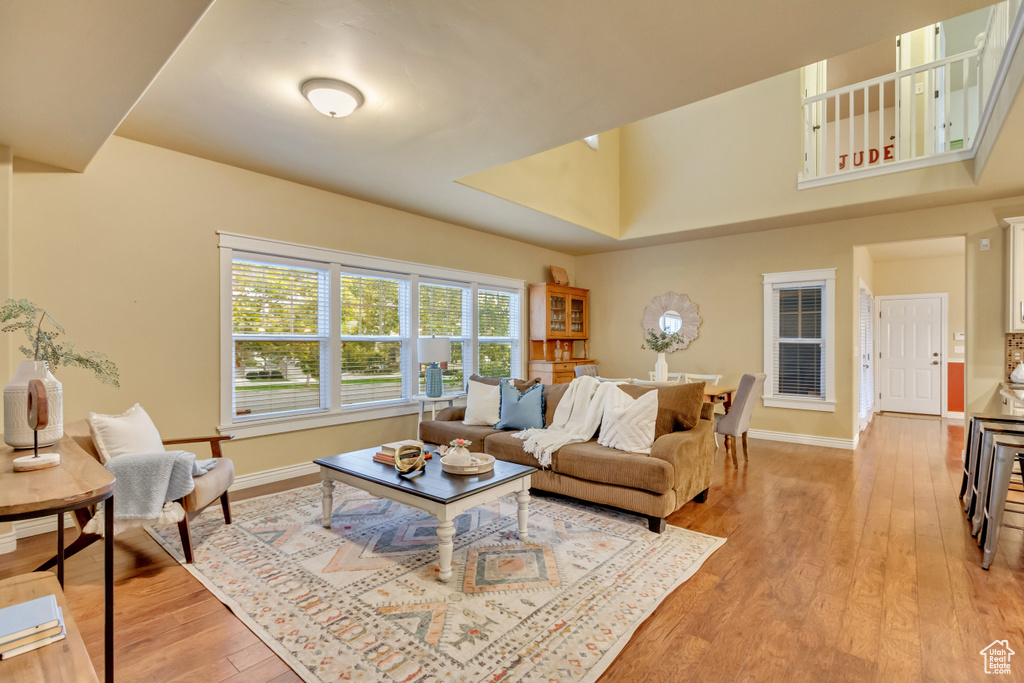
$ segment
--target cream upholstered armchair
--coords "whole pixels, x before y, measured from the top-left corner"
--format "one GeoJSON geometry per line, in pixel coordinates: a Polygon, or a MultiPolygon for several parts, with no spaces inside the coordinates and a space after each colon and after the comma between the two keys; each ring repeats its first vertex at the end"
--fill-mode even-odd
{"type": "Polygon", "coordinates": [[[732,455],[734,462],[736,461],[736,437],[742,437],[745,460],[748,459],[747,433],[752,412],[757,401],[760,397],[767,375],[763,373],[752,374],[746,374],[742,376],[735,398],[728,413],[724,415],[715,415],[715,433],[725,435],[726,451],[732,455]]]}
{"type": "MultiPolygon", "coordinates": [[[[164,446],[203,443],[209,444],[212,457],[217,459],[216,465],[205,474],[195,478],[193,491],[178,501],[184,509],[186,517],[178,524],[184,556],[187,564],[193,562],[193,554],[190,521],[212,503],[219,500],[226,524],[231,524],[231,518],[228,491],[234,480],[234,467],[231,459],[222,457],[221,442],[232,439],[231,435],[163,440],[164,446]]],[[[71,438],[88,453],[102,463],[101,458],[92,437],[88,422],[84,420],[65,425],[65,434],[71,438]]],[[[100,537],[93,534],[83,533],[68,548],[69,555],[89,545],[100,537]]],[[[81,531],[93,514],[87,510],[76,511],[76,521],[81,531]]]]}

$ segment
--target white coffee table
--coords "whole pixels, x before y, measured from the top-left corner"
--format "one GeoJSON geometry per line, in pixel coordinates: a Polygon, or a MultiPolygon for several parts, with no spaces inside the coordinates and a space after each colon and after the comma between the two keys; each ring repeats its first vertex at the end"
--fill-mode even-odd
{"type": "Polygon", "coordinates": [[[323,512],[323,526],[330,529],[333,506],[333,490],[335,482],[342,482],[371,494],[426,511],[438,519],[437,533],[439,540],[439,578],[443,583],[451,579],[455,517],[474,507],[492,502],[509,493],[517,493],[519,538],[523,543],[528,542],[528,511],[531,476],[538,468],[496,460],[493,471],[481,475],[463,476],[443,473],[437,456],[428,461],[424,471],[408,476],[402,476],[392,467],[372,460],[376,447],[315,460],[321,471],[323,512]]]}

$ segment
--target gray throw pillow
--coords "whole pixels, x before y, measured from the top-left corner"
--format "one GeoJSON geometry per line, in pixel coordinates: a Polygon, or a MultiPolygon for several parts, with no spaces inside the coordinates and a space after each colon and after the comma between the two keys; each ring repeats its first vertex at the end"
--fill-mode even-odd
{"type": "Polygon", "coordinates": [[[544,428],[545,424],[544,397],[544,384],[535,384],[522,393],[508,380],[502,380],[499,386],[500,392],[500,420],[493,428],[501,430],[522,430],[534,428],[544,428]]]}

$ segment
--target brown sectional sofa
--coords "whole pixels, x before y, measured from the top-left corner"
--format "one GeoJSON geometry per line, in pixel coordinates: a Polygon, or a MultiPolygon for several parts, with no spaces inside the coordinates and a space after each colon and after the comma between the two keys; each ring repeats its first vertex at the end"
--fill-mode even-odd
{"type": "MultiPolygon", "coordinates": [[[[551,468],[538,471],[531,479],[534,488],[622,509],[647,516],[651,530],[662,532],[666,517],[690,500],[705,502],[711,481],[715,451],[713,405],[703,403],[703,383],[657,388],[626,385],[623,389],[635,397],[649,390],[659,391],[659,410],[655,440],[650,455],[624,452],[599,445],[596,438],[588,442],[566,445],[554,453],[551,468]]],[[[471,451],[485,452],[501,460],[536,466],[537,461],[523,449],[523,442],[507,432],[484,426],[469,426],[462,423],[466,408],[457,407],[443,409],[435,419],[420,423],[419,438],[427,444],[446,444],[457,437],[472,440],[471,451]]],[[[551,424],[556,406],[569,384],[545,385],[546,424],[551,424]]],[[[516,381],[521,389],[533,383],[516,381]]]]}

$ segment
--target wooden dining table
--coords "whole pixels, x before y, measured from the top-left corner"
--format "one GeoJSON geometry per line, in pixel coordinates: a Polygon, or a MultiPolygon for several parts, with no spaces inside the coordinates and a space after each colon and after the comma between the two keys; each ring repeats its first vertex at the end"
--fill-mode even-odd
{"type": "Polygon", "coordinates": [[[724,407],[727,414],[731,408],[734,397],[738,387],[726,385],[705,385],[704,391],[705,401],[714,404],[721,403],[724,407]]]}

